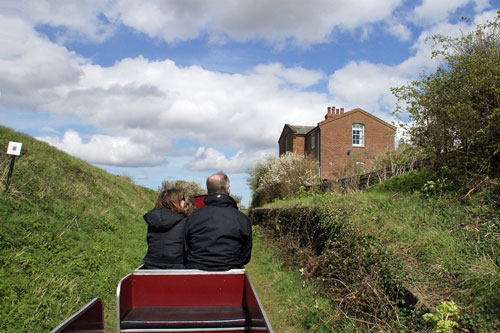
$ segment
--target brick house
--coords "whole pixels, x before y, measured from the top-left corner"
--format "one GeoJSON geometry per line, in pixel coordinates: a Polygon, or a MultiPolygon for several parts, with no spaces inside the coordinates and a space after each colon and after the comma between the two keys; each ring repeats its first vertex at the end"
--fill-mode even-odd
{"type": "Polygon", "coordinates": [[[279,140],[279,156],[289,151],[299,154],[309,154],[319,161],[321,180],[332,180],[341,177],[345,172],[347,168],[355,168],[362,171],[380,154],[387,150],[394,150],[394,142],[396,127],[382,120],[359,108],[344,113],[344,108],[338,109],[334,107],[328,107],[325,119],[316,126],[297,126],[285,124],[279,140]]]}

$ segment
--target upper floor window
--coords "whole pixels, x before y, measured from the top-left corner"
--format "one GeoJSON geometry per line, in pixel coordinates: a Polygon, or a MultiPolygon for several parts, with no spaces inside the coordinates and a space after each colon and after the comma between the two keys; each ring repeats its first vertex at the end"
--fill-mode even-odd
{"type": "Polygon", "coordinates": [[[310,139],[311,141],[310,146],[311,150],[315,149],[316,143],[316,137],[315,132],[312,132],[311,135],[310,139]]]}
{"type": "Polygon", "coordinates": [[[352,145],[355,146],[364,146],[365,142],[364,135],[364,125],[362,124],[353,124],[352,127],[352,145]]]}
{"type": "Polygon", "coordinates": [[[288,138],[285,134],[284,141],[284,152],[285,154],[288,150],[288,138]]]}

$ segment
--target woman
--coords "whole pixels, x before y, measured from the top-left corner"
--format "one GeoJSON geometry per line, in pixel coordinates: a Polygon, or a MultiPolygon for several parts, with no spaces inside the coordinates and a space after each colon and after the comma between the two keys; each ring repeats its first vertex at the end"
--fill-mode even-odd
{"type": "Polygon", "coordinates": [[[187,215],[187,209],[185,199],[181,190],[177,189],[170,189],[162,192],[158,198],[154,209],[145,214],[144,218],[148,225],[147,237],[148,249],[146,256],[144,258],[144,269],[185,269],[183,255],[184,233],[185,219],[187,215]]]}

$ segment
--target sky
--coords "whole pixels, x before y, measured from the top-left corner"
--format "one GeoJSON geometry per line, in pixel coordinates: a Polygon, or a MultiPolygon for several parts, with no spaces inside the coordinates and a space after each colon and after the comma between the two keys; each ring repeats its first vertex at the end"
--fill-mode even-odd
{"type": "Polygon", "coordinates": [[[344,107],[346,111],[359,107],[389,122],[396,121],[392,114],[397,102],[390,89],[418,79],[420,73],[432,73],[441,61],[431,57],[432,44],[427,38],[436,34],[455,37],[472,30],[474,25],[493,19],[500,8],[499,0],[430,0],[414,1],[392,0],[272,0],[166,0],[162,1],[142,0],[0,0],[0,124],[32,136],[114,174],[130,176],[136,184],[157,189],[163,180],[186,180],[196,182],[204,187],[207,176],[222,169],[230,176],[232,193],[243,197],[242,204],[248,206],[252,194],[247,184],[248,172],[256,162],[278,154],[278,139],[285,124],[315,126],[324,118],[328,106],[344,107]]]}

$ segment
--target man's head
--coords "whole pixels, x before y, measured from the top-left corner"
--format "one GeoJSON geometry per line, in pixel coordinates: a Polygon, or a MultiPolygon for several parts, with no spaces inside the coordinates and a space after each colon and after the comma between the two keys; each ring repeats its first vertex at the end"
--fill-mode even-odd
{"type": "Polygon", "coordinates": [[[225,173],[221,172],[219,172],[214,174],[207,178],[207,192],[209,195],[212,194],[225,194],[229,195],[230,193],[230,182],[228,177],[225,173]]]}

